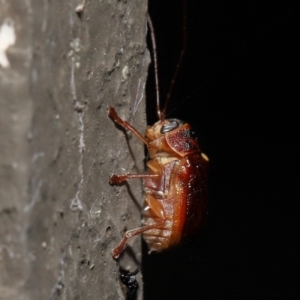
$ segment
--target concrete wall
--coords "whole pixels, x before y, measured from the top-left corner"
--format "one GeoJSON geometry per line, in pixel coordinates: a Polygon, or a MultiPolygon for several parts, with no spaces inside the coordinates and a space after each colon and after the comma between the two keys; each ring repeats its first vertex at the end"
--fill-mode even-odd
{"type": "MultiPolygon", "coordinates": [[[[110,186],[108,180],[111,173],[143,172],[144,147],[137,140],[116,127],[107,115],[108,105],[113,105],[121,116],[131,122],[143,133],[146,127],[144,92],[149,56],[146,46],[146,20],[147,0],[141,0],[63,1],[24,1],[13,0],[1,2],[0,21],[0,250],[0,299],[124,299],[124,292],[119,282],[118,265],[111,257],[111,249],[118,244],[125,229],[131,229],[139,226],[142,200],[142,182],[135,181],[123,186],[110,186]]],[[[135,239],[119,262],[133,271],[141,261],[140,239],[135,239]]],[[[139,299],[141,299],[142,286],[140,277],[139,299]]]]}

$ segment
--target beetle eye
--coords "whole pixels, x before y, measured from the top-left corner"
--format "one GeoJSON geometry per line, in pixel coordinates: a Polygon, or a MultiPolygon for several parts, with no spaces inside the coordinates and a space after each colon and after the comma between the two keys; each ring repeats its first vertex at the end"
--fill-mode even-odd
{"type": "Polygon", "coordinates": [[[160,131],[163,135],[164,134],[173,130],[177,128],[181,125],[183,124],[183,122],[176,119],[169,119],[168,121],[171,123],[167,124],[166,124],[162,126],[160,131]]]}

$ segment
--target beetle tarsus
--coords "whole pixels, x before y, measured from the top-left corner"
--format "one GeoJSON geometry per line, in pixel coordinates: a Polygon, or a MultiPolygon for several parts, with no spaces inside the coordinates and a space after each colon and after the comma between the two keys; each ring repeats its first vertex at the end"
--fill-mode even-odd
{"type": "Polygon", "coordinates": [[[121,183],[125,181],[126,181],[127,177],[127,175],[116,175],[114,174],[110,177],[109,182],[109,183],[113,185],[114,184],[121,183]]]}

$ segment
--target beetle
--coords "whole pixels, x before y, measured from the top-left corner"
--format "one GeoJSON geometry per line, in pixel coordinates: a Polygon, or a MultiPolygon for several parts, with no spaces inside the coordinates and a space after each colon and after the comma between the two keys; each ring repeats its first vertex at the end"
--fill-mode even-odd
{"type": "MultiPolygon", "coordinates": [[[[159,252],[171,248],[189,239],[197,234],[202,224],[206,212],[207,194],[207,171],[209,158],[200,150],[198,141],[189,124],[178,119],[166,119],[166,109],[177,74],[185,51],[186,35],[184,30],[184,46],[179,59],[163,111],[160,107],[156,51],[153,25],[149,15],[147,19],[150,30],[152,42],[156,89],[158,122],[146,129],[145,137],[126,121],[120,118],[112,105],[108,109],[108,115],[114,122],[132,133],[145,144],[148,149],[150,159],[147,163],[147,174],[131,174],[117,175],[113,174],[109,180],[111,184],[117,184],[133,178],[143,178],[145,197],[142,214],[143,218],[141,227],[127,231],[118,246],[111,251],[114,259],[118,258],[125,248],[129,239],[142,233],[150,251],[159,252]]],[[[184,16],[184,29],[186,28],[186,21],[184,16]]]]}

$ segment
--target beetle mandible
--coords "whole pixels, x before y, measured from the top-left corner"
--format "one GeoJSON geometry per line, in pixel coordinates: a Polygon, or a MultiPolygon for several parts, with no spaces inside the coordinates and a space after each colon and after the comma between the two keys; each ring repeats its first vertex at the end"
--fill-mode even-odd
{"type": "Polygon", "coordinates": [[[208,157],[201,151],[197,140],[194,135],[190,125],[178,119],[165,119],[166,109],[179,68],[185,51],[186,37],[186,14],[184,14],[184,45],[178,62],[163,111],[160,108],[156,48],[153,25],[149,15],[147,18],[152,40],[157,100],[157,113],[159,121],[152,126],[148,126],[144,137],[129,123],[118,116],[114,108],[110,106],[107,113],[111,119],[126,130],[130,131],[145,144],[149,152],[148,168],[146,174],[136,174],[112,175],[110,179],[111,184],[121,183],[131,178],[142,178],[144,182],[145,199],[142,213],[143,217],[141,227],[127,231],[118,246],[112,250],[113,259],[117,259],[126,247],[128,240],[132,237],[142,234],[150,250],[159,252],[177,245],[195,235],[201,227],[206,210],[208,157]]]}

